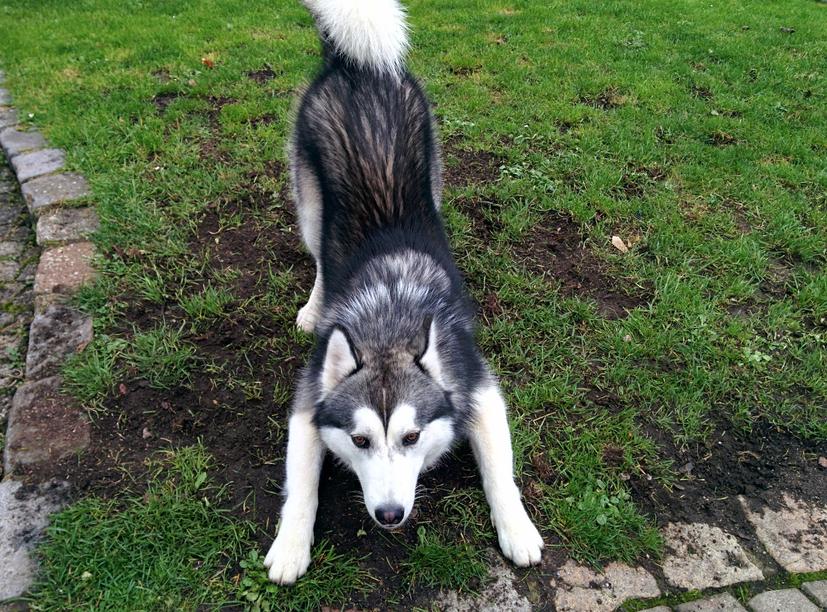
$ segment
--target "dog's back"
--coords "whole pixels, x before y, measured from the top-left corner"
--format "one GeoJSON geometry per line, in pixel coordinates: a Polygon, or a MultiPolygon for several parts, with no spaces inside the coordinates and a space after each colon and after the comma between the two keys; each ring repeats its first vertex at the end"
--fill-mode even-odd
{"type": "Polygon", "coordinates": [[[439,156],[428,102],[415,79],[404,68],[402,53],[407,46],[403,15],[395,2],[307,2],[317,19],[323,41],[326,66],[303,96],[297,119],[292,154],[300,172],[312,173],[320,202],[321,219],[318,254],[325,272],[325,288],[330,298],[336,292],[338,281],[344,281],[361,261],[391,248],[417,247],[440,252],[447,249],[438,212],[440,185],[439,156]]]}

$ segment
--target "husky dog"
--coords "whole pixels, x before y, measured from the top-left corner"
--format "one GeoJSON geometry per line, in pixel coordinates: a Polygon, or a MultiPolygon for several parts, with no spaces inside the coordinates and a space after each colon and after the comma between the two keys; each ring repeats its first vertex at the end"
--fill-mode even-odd
{"type": "Polygon", "coordinates": [[[304,0],[316,20],[323,46],[324,68],[301,98],[290,148],[291,177],[303,240],[316,261],[316,280],[307,304],[298,312],[297,326],[318,336],[315,351],[299,379],[289,424],[284,504],[277,536],[265,559],[271,581],[290,585],[305,573],[310,563],[320,473],[326,449],[358,476],[369,515],[384,529],[403,526],[412,511],[419,474],[434,465],[459,440],[468,437],[481,473],[483,485],[502,552],[520,567],[540,563],[543,541],[524,508],[513,475],[512,450],[504,400],[496,380],[475,346],[473,308],[451,255],[439,212],[442,185],[440,154],[429,104],[417,81],[406,71],[403,60],[408,43],[404,11],[396,0],[304,0]]]}

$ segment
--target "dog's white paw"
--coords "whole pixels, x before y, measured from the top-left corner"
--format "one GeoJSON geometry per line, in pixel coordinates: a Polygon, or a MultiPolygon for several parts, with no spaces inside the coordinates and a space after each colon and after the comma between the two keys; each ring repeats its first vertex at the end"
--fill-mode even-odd
{"type": "Polygon", "coordinates": [[[279,533],[265,557],[264,564],[268,570],[268,577],[272,582],[285,585],[293,584],[299,578],[305,574],[311,561],[311,541],[294,533],[290,533],[280,528],[279,533]]]}
{"type": "Polygon", "coordinates": [[[496,522],[499,543],[503,554],[518,566],[523,567],[540,563],[544,544],[541,536],[524,509],[520,507],[508,516],[499,518],[496,522]]]}
{"type": "Polygon", "coordinates": [[[319,307],[311,298],[298,312],[296,319],[296,324],[299,329],[309,334],[313,333],[320,316],[319,307]]]}

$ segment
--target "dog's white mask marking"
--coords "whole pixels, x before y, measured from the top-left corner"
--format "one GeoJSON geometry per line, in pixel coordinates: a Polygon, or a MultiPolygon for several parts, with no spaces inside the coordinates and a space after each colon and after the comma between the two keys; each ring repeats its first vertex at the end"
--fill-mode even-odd
{"type": "Polygon", "coordinates": [[[394,409],[389,420],[386,433],[380,417],[373,409],[366,407],[355,410],[353,417],[354,426],[351,432],[331,427],[322,428],[321,436],[328,448],[356,473],[361,485],[367,510],[371,517],[383,528],[397,528],[407,520],[413,507],[419,473],[433,465],[443,453],[449,449],[453,439],[452,424],[449,418],[439,418],[420,428],[416,423],[416,408],[403,402],[394,409]],[[396,522],[382,521],[382,513],[397,509],[403,513],[396,522]],[[353,436],[365,438],[369,442],[367,448],[360,448],[354,443],[353,436]],[[415,443],[405,445],[405,437],[415,433],[419,434],[415,443]]]}

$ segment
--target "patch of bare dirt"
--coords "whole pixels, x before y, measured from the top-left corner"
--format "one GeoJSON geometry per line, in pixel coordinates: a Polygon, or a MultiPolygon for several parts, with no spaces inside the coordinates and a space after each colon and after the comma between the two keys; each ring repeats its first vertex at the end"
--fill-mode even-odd
{"type": "Polygon", "coordinates": [[[602,110],[609,110],[617,108],[624,105],[627,101],[627,97],[615,86],[611,86],[595,94],[589,94],[581,96],[578,100],[579,103],[593,107],[602,110]]]}
{"type": "Polygon", "coordinates": [[[248,121],[251,126],[256,127],[278,123],[279,119],[278,115],[272,114],[266,114],[256,117],[252,118],[248,121]]]}
{"type": "Polygon", "coordinates": [[[260,85],[261,85],[275,78],[279,74],[269,65],[256,70],[250,71],[246,73],[246,77],[260,85]]]}
{"type": "Polygon", "coordinates": [[[625,317],[629,310],[645,305],[652,299],[651,289],[624,286],[621,280],[614,277],[608,272],[605,264],[584,247],[585,237],[579,224],[568,213],[550,212],[513,248],[516,257],[530,272],[544,277],[556,284],[562,295],[587,297],[595,300],[599,312],[606,318],[613,319],[625,317]]]}
{"type": "Polygon", "coordinates": [[[165,93],[160,93],[154,96],[151,101],[159,114],[163,114],[171,103],[180,97],[186,95],[178,92],[167,92],[165,93]]]}
{"type": "Polygon", "coordinates": [[[737,536],[754,552],[761,553],[762,549],[746,520],[737,497],[743,494],[752,500],[776,507],[784,490],[799,499],[824,505],[827,501],[827,479],[816,458],[825,451],[825,444],[800,439],[767,423],[757,423],[752,432],[739,434],[727,423],[721,422],[706,443],[685,448],[677,448],[671,436],[655,428],[649,428],[649,434],[661,447],[663,456],[672,459],[680,478],[670,490],[652,481],[633,476],[629,481],[637,503],[661,524],[669,522],[700,522],[713,524],[737,536]]]}
{"type": "Polygon", "coordinates": [[[640,198],[646,195],[647,191],[658,183],[664,181],[667,175],[665,170],[657,164],[653,165],[629,165],[624,171],[620,183],[613,191],[613,195],[632,199],[640,198]]]}
{"type": "Polygon", "coordinates": [[[706,143],[719,147],[731,146],[739,142],[735,136],[727,132],[720,130],[718,130],[709,135],[706,143]]]}
{"type": "Polygon", "coordinates": [[[500,178],[500,168],[505,162],[504,158],[494,153],[483,150],[472,151],[460,147],[456,139],[449,138],[445,141],[443,150],[444,164],[444,182],[446,186],[455,187],[464,187],[470,185],[483,185],[495,182],[500,178]]]}
{"type": "Polygon", "coordinates": [[[713,97],[713,93],[709,88],[695,84],[694,83],[690,85],[690,92],[692,96],[701,99],[705,100],[709,100],[713,97]]]}
{"type": "Polygon", "coordinates": [[[457,209],[465,214],[470,220],[473,232],[476,237],[484,240],[492,239],[502,228],[502,223],[499,217],[499,212],[503,205],[495,199],[474,196],[472,197],[461,197],[454,200],[453,204],[457,209]]]}

